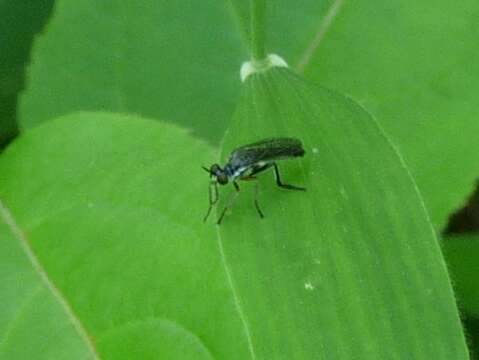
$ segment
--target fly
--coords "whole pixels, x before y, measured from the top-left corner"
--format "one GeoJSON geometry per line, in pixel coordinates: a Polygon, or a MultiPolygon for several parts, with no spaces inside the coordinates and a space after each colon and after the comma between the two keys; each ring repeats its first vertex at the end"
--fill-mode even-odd
{"type": "MultiPolygon", "coordinates": [[[[209,207],[203,221],[206,221],[213,207],[219,199],[218,190],[218,184],[225,185],[232,182],[236,191],[231,195],[226,204],[218,219],[217,224],[221,224],[224,216],[228,209],[231,208],[240,191],[238,180],[256,180],[256,175],[272,167],[273,167],[277,186],[282,188],[292,190],[305,191],[305,188],[283,183],[281,179],[278,166],[276,162],[282,160],[298,157],[302,157],[305,153],[301,141],[294,138],[269,138],[237,148],[231,154],[227,163],[223,168],[217,164],[213,164],[209,169],[203,166],[203,169],[209,173],[211,178],[209,189],[209,207]]],[[[264,217],[257,200],[258,190],[257,185],[255,189],[254,205],[260,217],[264,217]]]]}

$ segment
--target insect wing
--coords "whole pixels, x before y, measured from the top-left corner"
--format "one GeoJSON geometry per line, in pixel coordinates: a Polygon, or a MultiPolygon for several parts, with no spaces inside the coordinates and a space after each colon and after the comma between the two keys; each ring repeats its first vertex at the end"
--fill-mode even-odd
{"type": "Polygon", "coordinates": [[[261,162],[270,162],[283,159],[301,156],[304,156],[304,150],[300,141],[293,138],[269,138],[271,139],[266,139],[250,144],[238,148],[233,151],[230,158],[229,163],[234,166],[249,166],[261,162]]]}

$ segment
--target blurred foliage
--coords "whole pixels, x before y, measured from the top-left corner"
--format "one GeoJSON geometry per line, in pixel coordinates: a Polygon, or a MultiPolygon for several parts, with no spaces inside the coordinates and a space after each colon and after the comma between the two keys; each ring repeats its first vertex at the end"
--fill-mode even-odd
{"type": "Polygon", "coordinates": [[[18,134],[17,115],[17,111],[16,107],[18,94],[25,87],[25,70],[29,60],[33,38],[36,33],[41,30],[51,12],[53,6],[54,0],[39,0],[35,1],[25,0],[16,0],[14,1],[0,1],[0,150],[14,137],[18,134]]]}

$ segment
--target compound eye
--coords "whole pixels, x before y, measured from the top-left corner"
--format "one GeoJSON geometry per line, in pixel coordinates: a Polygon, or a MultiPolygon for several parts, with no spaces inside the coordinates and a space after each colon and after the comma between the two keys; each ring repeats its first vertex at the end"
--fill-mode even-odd
{"type": "Polygon", "coordinates": [[[217,178],[218,182],[222,185],[224,185],[228,183],[228,178],[226,174],[220,174],[217,178]]]}

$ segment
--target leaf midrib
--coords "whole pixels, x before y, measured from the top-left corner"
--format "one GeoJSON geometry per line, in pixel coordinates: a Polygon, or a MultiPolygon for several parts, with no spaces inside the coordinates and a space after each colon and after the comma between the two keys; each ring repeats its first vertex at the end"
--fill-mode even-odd
{"type": "Polygon", "coordinates": [[[28,239],[17,223],[13,215],[1,199],[0,201],[0,217],[5,223],[19,243],[23,251],[29,260],[34,270],[39,276],[41,281],[63,309],[66,316],[86,346],[93,359],[97,360],[101,360],[101,359],[92,341],[90,336],[78,317],[74,312],[72,308],[66,299],[50,278],[32,249],[28,239]]]}
{"type": "Polygon", "coordinates": [[[328,30],[332,25],[338,14],[342,8],[344,0],[334,0],[333,4],[330,7],[326,13],[322,21],[320,21],[317,29],[309,45],[299,57],[299,60],[294,69],[299,73],[303,73],[305,69],[308,65],[322,42],[328,30]]]}

